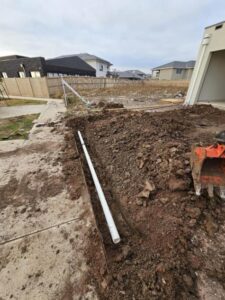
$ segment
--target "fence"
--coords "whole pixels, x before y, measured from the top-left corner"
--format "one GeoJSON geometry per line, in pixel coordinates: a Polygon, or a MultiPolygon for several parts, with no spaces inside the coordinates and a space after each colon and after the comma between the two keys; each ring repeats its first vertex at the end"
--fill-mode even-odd
{"type": "MultiPolygon", "coordinates": [[[[41,78],[7,78],[3,79],[3,84],[9,96],[37,97],[40,98],[61,98],[63,93],[62,85],[60,77],[45,77],[41,78]]],[[[64,78],[71,86],[77,90],[105,88],[115,88],[124,85],[128,85],[137,86],[141,85],[158,86],[174,86],[180,88],[187,88],[189,83],[188,81],[177,81],[155,80],[147,80],[135,81],[122,79],[110,78],[83,77],[76,77],[68,76],[64,78]]]]}
{"type": "Polygon", "coordinates": [[[44,98],[48,98],[50,97],[47,83],[46,78],[42,77],[44,78],[4,78],[2,82],[4,87],[6,91],[9,96],[14,96],[31,97],[44,98]]]}

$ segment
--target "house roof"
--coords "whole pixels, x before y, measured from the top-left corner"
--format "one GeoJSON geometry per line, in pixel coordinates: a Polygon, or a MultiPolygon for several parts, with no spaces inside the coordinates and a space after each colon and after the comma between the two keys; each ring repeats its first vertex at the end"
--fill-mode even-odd
{"type": "Polygon", "coordinates": [[[77,56],[67,56],[63,57],[55,58],[51,59],[47,59],[46,62],[47,65],[53,65],[65,67],[70,68],[78,69],[86,71],[93,71],[95,72],[96,70],[80,58],[77,56]]]}
{"type": "Polygon", "coordinates": [[[119,77],[119,78],[123,78],[138,79],[142,79],[142,77],[135,73],[129,70],[128,71],[124,71],[118,72],[117,73],[119,77]]]}
{"type": "Polygon", "coordinates": [[[181,69],[194,68],[195,64],[195,61],[193,60],[185,62],[181,61],[175,61],[156,67],[152,69],[155,70],[170,68],[181,69]]]}
{"type": "Polygon", "coordinates": [[[72,57],[77,56],[83,60],[95,60],[108,64],[110,67],[112,64],[110,62],[99,57],[91,54],[85,53],[81,53],[77,54],[67,55],[57,57],[57,58],[61,58],[72,57]]]}
{"type": "Polygon", "coordinates": [[[133,74],[140,75],[147,75],[145,73],[139,70],[127,70],[127,72],[132,72],[133,74]]]}
{"type": "Polygon", "coordinates": [[[213,27],[216,26],[214,27],[222,25],[225,23],[225,21],[221,21],[223,22],[216,23],[205,27],[205,29],[212,27],[213,27]]]}
{"type": "Polygon", "coordinates": [[[16,55],[7,55],[9,56],[4,56],[0,57],[0,61],[4,61],[17,59],[22,58],[28,58],[26,56],[16,55]]]}

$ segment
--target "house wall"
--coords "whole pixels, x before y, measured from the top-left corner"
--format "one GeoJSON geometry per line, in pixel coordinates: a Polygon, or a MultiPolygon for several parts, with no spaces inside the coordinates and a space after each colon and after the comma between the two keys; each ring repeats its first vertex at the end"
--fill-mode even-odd
{"type": "Polygon", "coordinates": [[[208,99],[206,100],[212,101],[217,98],[221,99],[225,99],[225,95],[223,87],[224,83],[220,78],[219,81],[213,80],[214,76],[216,76],[216,71],[223,75],[224,64],[222,62],[222,53],[220,58],[218,53],[214,56],[214,52],[225,50],[225,23],[220,23],[224,26],[217,28],[218,24],[212,26],[205,29],[202,41],[201,42],[192,78],[187,95],[185,103],[188,105],[191,105],[201,100],[208,99]],[[207,85],[211,87],[211,92],[207,85]],[[219,65],[219,60],[221,64],[221,68],[219,65]]]}
{"type": "Polygon", "coordinates": [[[181,73],[177,74],[176,69],[172,68],[168,68],[166,69],[162,69],[160,70],[159,79],[162,80],[190,80],[193,72],[193,69],[182,69],[181,73]]]}
{"type": "Polygon", "coordinates": [[[188,68],[190,69],[186,69],[184,74],[184,78],[183,79],[191,81],[189,80],[191,80],[194,69],[195,68],[188,68]]]}
{"type": "Polygon", "coordinates": [[[87,63],[92,66],[92,67],[96,69],[96,77],[106,77],[107,73],[109,69],[108,68],[108,64],[104,63],[94,60],[86,60],[86,64],[87,63]],[[103,71],[100,71],[101,64],[103,67],[103,71]]]}
{"type": "Polygon", "coordinates": [[[160,77],[158,76],[159,74],[158,70],[153,70],[152,73],[152,77],[153,79],[157,79],[160,77]]]}
{"type": "Polygon", "coordinates": [[[199,101],[218,101],[225,100],[225,80],[224,82],[225,76],[225,50],[222,51],[214,52],[211,57],[207,71],[200,92],[199,97],[199,101]]]}
{"type": "Polygon", "coordinates": [[[172,69],[172,80],[183,80],[185,76],[185,69],[181,69],[181,71],[180,72],[182,73],[177,73],[176,70],[177,69],[172,69]]]}
{"type": "Polygon", "coordinates": [[[173,69],[171,68],[167,68],[169,69],[161,69],[159,75],[159,80],[172,80],[173,76],[173,69]]]}

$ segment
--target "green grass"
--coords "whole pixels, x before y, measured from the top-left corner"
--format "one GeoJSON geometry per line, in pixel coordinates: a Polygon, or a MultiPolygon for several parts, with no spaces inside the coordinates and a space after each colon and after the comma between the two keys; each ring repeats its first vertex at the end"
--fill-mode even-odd
{"type": "Polygon", "coordinates": [[[12,106],[29,105],[38,105],[45,104],[48,102],[46,101],[39,100],[23,99],[7,99],[5,100],[0,100],[0,106],[12,106]]]}
{"type": "Polygon", "coordinates": [[[40,114],[30,114],[32,115],[21,116],[12,118],[2,119],[0,121],[0,141],[4,140],[23,139],[27,139],[28,137],[29,132],[33,125],[33,120],[37,119],[39,115],[40,114]]]}

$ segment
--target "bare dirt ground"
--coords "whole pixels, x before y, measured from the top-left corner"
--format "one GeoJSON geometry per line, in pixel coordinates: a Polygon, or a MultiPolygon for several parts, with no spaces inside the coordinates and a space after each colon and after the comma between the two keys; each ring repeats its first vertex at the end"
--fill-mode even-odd
{"type": "Polygon", "coordinates": [[[141,82],[139,83],[135,83],[132,85],[123,85],[111,88],[100,89],[84,90],[79,91],[81,95],[91,102],[96,102],[97,104],[100,102],[107,102],[118,103],[122,104],[127,108],[138,107],[140,108],[158,105],[168,105],[168,103],[161,100],[175,97],[182,102],[187,91],[187,86],[180,84],[172,86],[169,82],[163,86],[151,84],[149,83],[141,82]]]}
{"type": "MultiPolygon", "coordinates": [[[[215,109],[210,106],[197,106],[190,109],[176,109],[165,112],[166,107],[160,108],[161,112],[124,110],[113,111],[104,107],[102,111],[85,109],[80,105],[76,105],[70,112],[70,116],[63,120],[59,113],[65,113],[65,109],[58,107],[58,102],[51,101],[38,121],[39,125],[33,128],[28,141],[10,141],[0,143],[0,222],[1,226],[0,241],[0,299],[47,299],[67,300],[78,299],[130,299],[134,300],[151,299],[197,299],[212,300],[225,299],[225,216],[225,203],[217,198],[210,200],[205,193],[200,197],[195,196],[190,167],[190,151],[192,143],[212,144],[215,133],[225,128],[225,112],[215,109]],[[77,136],[77,130],[81,130],[110,206],[122,240],[119,245],[112,244],[102,211],[77,136]]],[[[92,91],[82,95],[94,102],[116,102],[124,104],[124,98],[120,101],[120,97],[126,97],[128,107],[135,107],[135,92],[138,100],[145,96],[144,102],[140,101],[140,108],[151,106],[154,110],[161,103],[160,99],[173,97],[180,92],[185,94],[187,90],[176,87],[137,88],[128,86],[127,88],[92,91]]]]}
{"type": "MultiPolygon", "coordinates": [[[[104,266],[102,259],[98,252],[98,232],[90,232],[91,243],[88,248],[89,264],[91,268],[91,281],[95,286],[101,299],[208,299],[212,300],[225,299],[225,284],[224,280],[225,272],[225,203],[217,198],[210,200],[206,194],[197,197],[194,191],[190,166],[190,151],[192,143],[212,144],[215,133],[225,127],[225,112],[215,109],[210,106],[197,106],[190,109],[183,109],[166,112],[151,113],[143,112],[107,112],[69,119],[69,124],[76,138],[78,129],[82,132],[116,221],[122,240],[118,246],[112,244],[84,158],[83,164],[99,229],[104,243],[107,266],[104,266]]],[[[83,151],[79,148],[81,157],[83,151]]]]}
{"type": "Polygon", "coordinates": [[[86,258],[89,231],[96,228],[88,195],[83,176],[78,154],[74,145],[69,148],[64,139],[66,129],[59,113],[64,113],[65,109],[62,102],[52,101],[37,121],[38,125],[32,129],[29,140],[0,142],[0,206],[1,210],[0,217],[1,230],[0,235],[0,299],[34,300],[47,299],[97,299],[95,288],[86,281],[89,271],[86,258]],[[76,171],[69,173],[66,167],[67,163],[76,171]]]}

